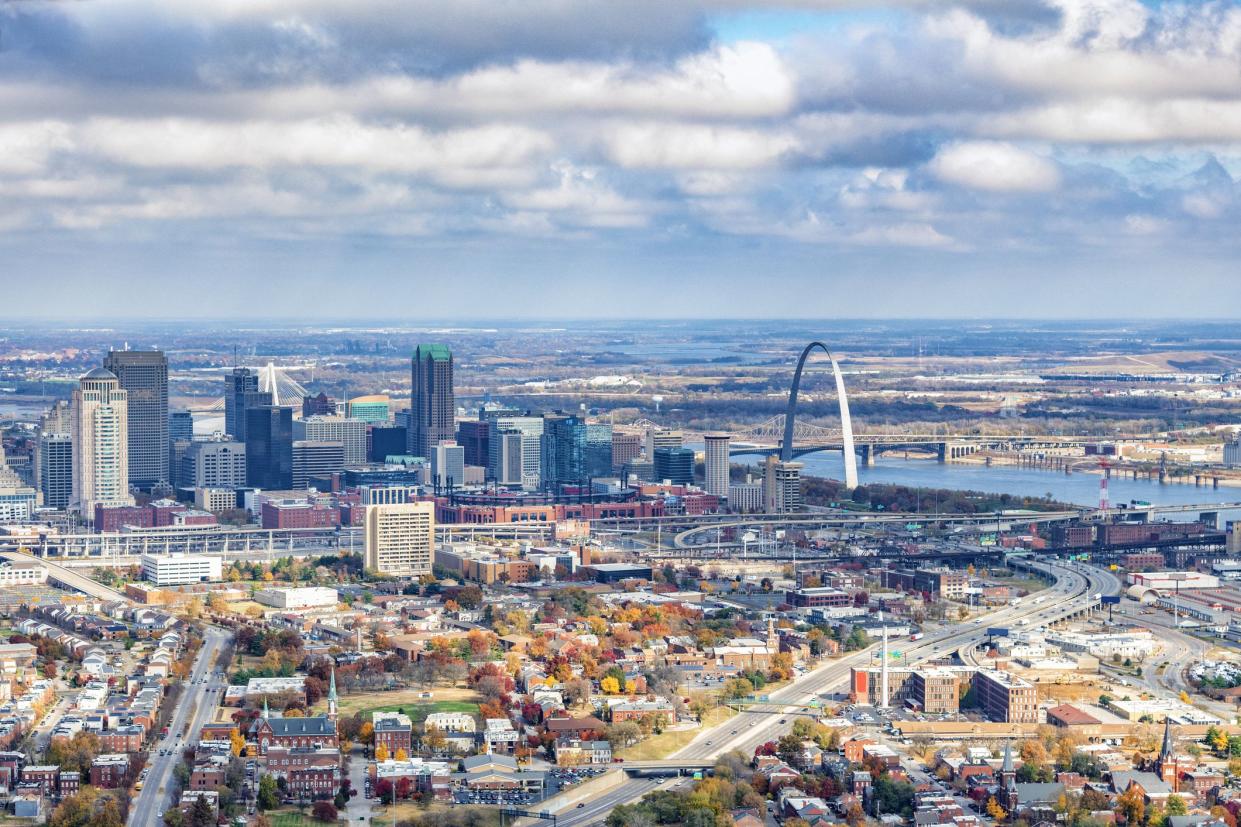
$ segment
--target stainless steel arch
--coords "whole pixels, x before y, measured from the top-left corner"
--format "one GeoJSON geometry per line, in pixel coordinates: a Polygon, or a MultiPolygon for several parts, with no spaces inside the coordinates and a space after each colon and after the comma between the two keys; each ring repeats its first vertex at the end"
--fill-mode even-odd
{"type": "Polygon", "coordinates": [[[826,354],[832,365],[838,398],[843,438],[843,452],[846,489],[852,490],[858,486],[857,464],[851,420],[843,377],[838,364],[831,352],[823,342],[814,341],[807,345],[802,352],[797,364],[789,396],[780,456],[782,461],[790,461],[793,457],[793,439],[796,409],[800,382],[805,362],[813,349],[819,348],[826,354]]]}

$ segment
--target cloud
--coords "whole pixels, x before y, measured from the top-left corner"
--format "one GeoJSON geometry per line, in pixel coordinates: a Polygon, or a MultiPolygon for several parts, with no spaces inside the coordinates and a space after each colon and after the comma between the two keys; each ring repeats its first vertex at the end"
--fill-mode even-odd
{"type": "Polygon", "coordinates": [[[931,173],[941,180],[959,186],[983,191],[1007,193],[1034,193],[1051,191],[1058,187],[1061,179],[1057,165],[1047,158],[1006,143],[994,142],[959,142],[944,147],[928,165],[931,173]]]}

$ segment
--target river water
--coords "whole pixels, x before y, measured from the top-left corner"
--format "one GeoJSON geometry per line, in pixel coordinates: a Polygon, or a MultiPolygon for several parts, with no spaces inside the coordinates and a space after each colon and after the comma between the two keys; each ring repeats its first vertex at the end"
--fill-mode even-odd
{"type": "MultiPolygon", "coordinates": [[[[891,455],[880,455],[873,467],[858,467],[860,484],[885,483],[913,487],[952,489],[1021,496],[1049,496],[1056,500],[1086,507],[1098,505],[1100,476],[1092,473],[1076,473],[1010,466],[940,463],[932,459],[906,459],[891,455]]],[[[1115,476],[1109,480],[1110,501],[1114,506],[1136,500],[1158,505],[1241,503],[1241,488],[1198,486],[1182,484],[1161,484],[1157,481],[1124,479],[1115,476]]],[[[834,452],[822,452],[798,458],[804,465],[803,475],[838,479],[844,478],[841,454],[834,452]]],[[[732,457],[736,463],[761,463],[762,458],[754,455],[732,457]]],[[[1230,518],[1241,517],[1241,511],[1227,510],[1221,513],[1230,518]]]]}

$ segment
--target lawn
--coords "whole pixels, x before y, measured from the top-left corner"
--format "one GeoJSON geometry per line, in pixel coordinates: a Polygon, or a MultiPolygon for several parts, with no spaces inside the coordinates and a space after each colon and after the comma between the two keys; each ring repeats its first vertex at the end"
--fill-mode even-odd
{"type": "MultiPolygon", "coordinates": [[[[419,723],[433,712],[464,712],[477,715],[479,710],[479,697],[474,691],[464,687],[431,689],[432,699],[422,698],[423,690],[401,690],[352,694],[342,696],[339,701],[339,710],[341,715],[352,715],[359,712],[367,720],[374,711],[402,711],[419,723]]],[[[326,700],[317,705],[316,709],[326,710],[326,700]]]]}
{"type": "Polygon", "coordinates": [[[283,811],[267,812],[267,816],[272,827],[309,827],[322,824],[309,817],[298,812],[283,811]]]}
{"type": "Polygon", "coordinates": [[[721,706],[708,711],[703,720],[703,725],[698,728],[665,732],[644,740],[633,746],[618,751],[617,755],[628,760],[657,760],[666,758],[686,746],[706,728],[717,726],[736,714],[735,710],[721,706]]]}

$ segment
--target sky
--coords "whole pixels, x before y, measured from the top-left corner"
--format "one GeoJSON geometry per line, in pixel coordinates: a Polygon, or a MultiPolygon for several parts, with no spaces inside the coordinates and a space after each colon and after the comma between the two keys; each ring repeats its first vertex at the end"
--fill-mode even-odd
{"type": "Polygon", "coordinates": [[[1136,0],[908,0],[904,2],[676,0],[0,0],[0,317],[502,318],[605,317],[1240,317],[1241,6],[1232,2],[1143,3],[1136,0]]]}

